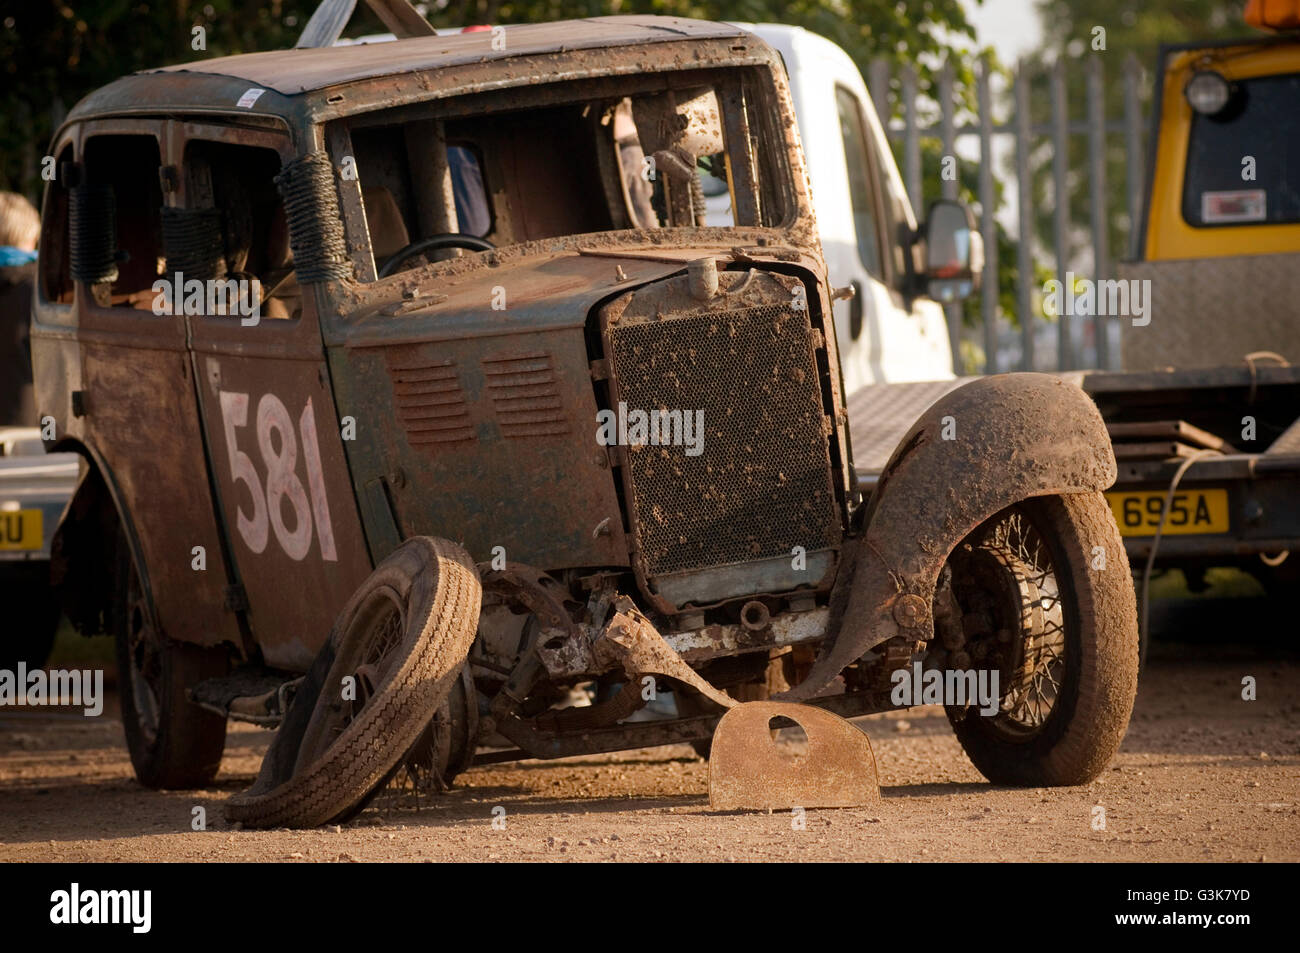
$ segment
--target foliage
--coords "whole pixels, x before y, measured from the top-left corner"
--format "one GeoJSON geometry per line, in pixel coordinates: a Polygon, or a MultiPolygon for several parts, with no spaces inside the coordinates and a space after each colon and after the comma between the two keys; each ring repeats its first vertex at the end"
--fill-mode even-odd
{"type": "MultiPolygon", "coordinates": [[[[120,76],[141,69],[244,52],[291,47],[317,3],[310,0],[81,0],[74,7],[64,0],[19,5],[7,2],[0,17],[0,61],[5,77],[0,99],[0,188],[16,189],[38,199],[40,157],[67,109],[86,94],[120,76]],[[194,29],[203,28],[204,49],[195,49],[194,29]]],[[[784,22],[803,26],[834,39],[863,66],[873,55],[886,54],[913,59],[942,52],[947,36],[972,35],[959,0],[922,0],[905,4],[886,0],[678,0],[443,0],[423,10],[436,27],[453,27],[473,24],[531,22],[611,14],[658,14],[756,22],[784,22]]],[[[346,33],[353,36],[384,31],[380,23],[361,2],[346,33]]]]}

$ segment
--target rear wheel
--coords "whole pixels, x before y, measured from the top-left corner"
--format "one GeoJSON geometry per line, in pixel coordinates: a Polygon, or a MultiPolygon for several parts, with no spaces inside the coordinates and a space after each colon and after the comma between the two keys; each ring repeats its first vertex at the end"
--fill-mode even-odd
{"type": "Polygon", "coordinates": [[[1103,495],[1092,493],[1030,499],[1007,509],[976,530],[950,556],[954,594],[961,609],[965,643],[949,652],[945,667],[986,669],[998,672],[1000,702],[996,714],[982,715],[977,706],[951,706],[946,710],[958,738],[974,765],[993,783],[1030,786],[1078,785],[1096,778],[1117,751],[1126,729],[1135,699],[1139,658],[1136,603],[1122,541],[1103,495]]]}
{"type": "Polygon", "coordinates": [[[229,665],[225,650],[171,641],[153,625],[139,575],[124,538],[118,547],[115,600],[112,620],[116,645],[121,712],[127,745],[137,779],[146,787],[177,789],[204,787],[213,780],[220,766],[226,734],[226,719],[203,710],[188,700],[186,690],[208,678],[224,675],[229,665]]]}

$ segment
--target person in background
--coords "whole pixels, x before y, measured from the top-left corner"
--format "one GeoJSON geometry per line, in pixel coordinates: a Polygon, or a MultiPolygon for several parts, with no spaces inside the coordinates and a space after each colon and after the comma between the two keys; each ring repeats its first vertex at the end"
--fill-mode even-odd
{"type": "Polygon", "coordinates": [[[37,426],[29,336],[31,311],[36,275],[36,250],[40,232],[40,221],[38,211],[24,196],[11,192],[0,192],[0,425],[37,426]]]}

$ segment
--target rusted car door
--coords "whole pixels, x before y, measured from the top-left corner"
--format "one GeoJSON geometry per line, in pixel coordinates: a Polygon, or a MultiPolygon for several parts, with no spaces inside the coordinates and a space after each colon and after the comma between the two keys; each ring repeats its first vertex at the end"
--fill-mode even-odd
{"type": "Polygon", "coordinates": [[[297,286],[293,277],[282,208],[273,180],[290,151],[289,136],[265,130],[176,122],[169,135],[172,157],[179,169],[178,200],[187,208],[218,208],[225,221],[227,258],[235,261],[237,278],[266,280],[261,289],[270,296],[256,318],[242,311],[218,314],[208,299],[202,313],[187,316],[202,419],[235,574],[246,598],[248,625],[269,666],[305,671],[327,636],[337,612],[371,567],[351,487],[311,287],[297,286]]]}
{"type": "MultiPolygon", "coordinates": [[[[96,285],[61,275],[43,292],[42,317],[54,325],[38,330],[43,346],[59,347],[61,358],[50,363],[62,375],[71,406],[44,409],[59,415],[59,428],[87,444],[119,498],[142,576],[152,593],[158,624],[171,639],[208,645],[241,642],[236,615],[225,608],[226,577],[220,560],[221,544],[210,488],[184,324],[178,317],[153,312],[151,286],[156,274],[159,209],[162,203],[159,178],[163,122],[136,119],[85,123],[75,131],[82,222],[93,219],[102,202],[111,201],[117,228],[107,234],[105,273],[117,276],[96,285]],[[80,360],[69,351],[73,340],[64,333],[74,333],[80,360]]],[[[82,245],[96,243],[84,236],[82,245]]]]}

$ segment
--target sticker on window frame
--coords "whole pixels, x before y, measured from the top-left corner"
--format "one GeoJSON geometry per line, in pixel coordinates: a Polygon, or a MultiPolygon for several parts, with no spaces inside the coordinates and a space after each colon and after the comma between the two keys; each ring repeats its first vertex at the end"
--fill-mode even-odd
{"type": "Polygon", "coordinates": [[[1219,224],[1253,222],[1262,222],[1266,220],[1266,191],[1261,189],[1247,190],[1202,192],[1202,200],[1201,219],[1204,224],[1219,224]]]}
{"type": "Polygon", "coordinates": [[[236,104],[237,108],[252,108],[258,99],[264,94],[266,90],[261,88],[248,88],[241,96],[236,104]]]}

